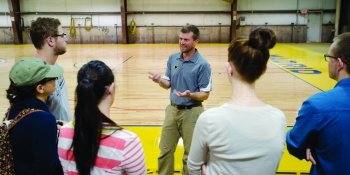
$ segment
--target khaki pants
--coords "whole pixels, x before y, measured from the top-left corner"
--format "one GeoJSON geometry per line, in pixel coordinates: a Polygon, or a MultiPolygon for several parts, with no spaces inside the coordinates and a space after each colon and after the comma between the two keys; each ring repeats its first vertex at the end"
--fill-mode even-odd
{"type": "Polygon", "coordinates": [[[174,175],[174,153],[176,149],[179,138],[182,137],[184,146],[183,165],[183,170],[182,174],[188,175],[187,166],[187,159],[191,143],[194,128],[197,120],[199,116],[204,110],[202,106],[196,107],[189,109],[179,110],[175,107],[171,105],[167,105],[165,112],[165,119],[162,127],[162,131],[161,138],[159,146],[160,152],[158,159],[158,171],[159,175],[174,175]]]}

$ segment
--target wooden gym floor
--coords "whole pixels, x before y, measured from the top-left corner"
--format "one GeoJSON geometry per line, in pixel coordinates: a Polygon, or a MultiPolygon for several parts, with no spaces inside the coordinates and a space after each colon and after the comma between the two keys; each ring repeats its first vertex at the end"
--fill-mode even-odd
{"type": "MultiPolygon", "coordinates": [[[[74,104],[74,91],[76,84],[76,74],[78,70],[82,65],[90,60],[97,59],[104,61],[112,68],[116,76],[117,92],[115,102],[112,107],[112,119],[122,125],[161,125],[164,117],[164,111],[165,107],[169,102],[169,91],[161,88],[148,78],[148,72],[153,71],[164,73],[166,66],[166,62],[170,54],[179,50],[177,44],[153,44],[119,45],[92,44],[90,45],[68,45],[67,53],[59,57],[58,64],[64,67],[65,71],[65,76],[68,87],[69,100],[72,111],[74,104]]],[[[302,102],[309,96],[322,90],[326,90],[332,88],[335,82],[328,78],[327,68],[327,64],[323,59],[323,53],[327,52],[328,44],[278,44],[271,52],[272,57],[269,62],[267,71],[256,83],[256,88],[258,96],[266,102],[281,109],[285,114],[288,121],[288,125],[293,125],[295,121],[295,117],[302,102]],[[319,70],[320,74],[311,74],[311,70],[319,70]]],[[[227,50],[228,44],[199,44],[198,48],[201,54],[206,57],[211,65],[213,74],[213,89],[208,100],[204,102],[205,108],[217,106],[227,101],[230,96],[230,85],[227,78],[224,65],[227,60],[227,50]]],[[[4,113],[8,107],[8,103],[5,97],[5,91],[9,84],[8,73],[15,60],[24,57],[34,55],[35,50],[32,45],[0,45],[0,113],[4,113]]]]}
{"type": "MultiPolygon", "coordinates": [[[[133,130],[139,134],[145,148],[147,166],[151,174],[156,169],[157,155],[157,140],[159,136],[160,128],[164,118],[164,110],[169,101],[169,91],[161,88],[147,77],[149,71],[164,73],[168,56],[179,49],[177,44],[134,44],[129,45],[103,44],[78,45],[68,44],[66,54],[60,56],[57,63],[63,67],[65,71],[64,75],[67,83],[69,100],[72,112],[74,108],[74,92],[76,84],[76,73],[82,65],[90,60],[97,59],[102,60],[113,69],[116,77],[117,90],[111,113],[112,119],[121,125],[133,125],[126,128],[133,130]]],[[[256,90],[259,97],[264,101],[280,109],[285,113],[288,125],[293,127],[297,113],[303,101],[311,95],[321,91],[331,89],[336,83],[328,77],[327,64],[323,58],[330,44],[278,44],[271,51],[271,56],[266,73],[256,82],[256,90]]],[[[205,109],[217,106],[229,100],[230,94],[230,88],[225,69],[225,63],[227,59],[227,50],[228,44],[199,44],[197,48],[211,65],[213,76],[213,89],[208,100],[204,102],[205,109]]],[[[5,89],[9,86],[8,74],[13,63],[20,58],[34,55],[36,49],[31,45],[0,45],[0,114],[4,115],[8,106],[5,89]]],[[[295,160],[298,169],[294,172],[303,172],[308,169],[309,164],[299,162],[294,158],[283,158],[289,164],[295,160]]],[[[176,169],[181,170],[181,157],[177,157],[176,169]]],[[[295,167],[285,166],[281,162],[280,169],[295,169],[295,167]]],[[[181,156],[181,152],[177,151],[176,155],[181,156]]]]}

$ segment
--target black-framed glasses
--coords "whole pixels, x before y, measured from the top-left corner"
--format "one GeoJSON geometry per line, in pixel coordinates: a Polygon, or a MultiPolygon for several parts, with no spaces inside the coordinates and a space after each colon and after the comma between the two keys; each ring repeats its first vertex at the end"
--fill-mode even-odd
{"type": "Polygon", "coordinates": [[[340,58],[344,64],[345,63],[346,65],[350,65],[348,63],[348,61],[346,61],[346,60],[339,57],[332,56],[327,54],[324,54],[324,58],[326,62],[329,62],[330,60],[330,58],[335,59],[340,58]]]}
{"type": "Polygon", "coordinates": [[[338,57],[333,56],[326,54],[324,54],[324,58],[326,62],[329,62],[330,60],[330,58],[337,59],[338,57]]]}
{"type": "Polygon", "coordinates": [[[58,36],[63,38],[66,39],[67,38],[67,34],[65,33],[61,33],[63,34],[58,34],[54,35],[54,37],[58,37],[58,36]]]}

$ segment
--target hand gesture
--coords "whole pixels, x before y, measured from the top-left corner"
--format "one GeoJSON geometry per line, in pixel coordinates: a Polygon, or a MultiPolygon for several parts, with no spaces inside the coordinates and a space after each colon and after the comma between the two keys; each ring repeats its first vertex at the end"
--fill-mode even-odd
{"type": "Polygon", "coordinates": [[[149,74],[148,78],[151,79],[152,79],[153,82],[158,83],[160,82],[161,78],[161,74],[152,72],[149,72],[149,74]]]}
{"type": "Polygon", "coordinates": [[[192,93],[188,90],[183,91],[185,92],[180,92],[175,89],[174,88],[173,93],[178,97],[190,97],[190,93],[192,93]]]}
{"type": "Polygon", "coordinates": [[[58,129],[62,129],[61,128],[65,123],[65,121],[60,120],[56,120],[57,129],[60,130],[58,129]]]}

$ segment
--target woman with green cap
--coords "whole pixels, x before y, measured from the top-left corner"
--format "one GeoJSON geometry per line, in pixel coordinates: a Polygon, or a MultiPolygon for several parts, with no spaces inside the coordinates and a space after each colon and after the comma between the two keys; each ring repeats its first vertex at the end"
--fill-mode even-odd
{"type": "Polygon", "coordinates": [[[7,90],[7,98],[11,104],[7,115],[7,119],[11,120],[16,118],[18,116],[24,116],[10,131],[10,143],[11,143],[15,174],[24,174],[28,175],[35,174],[43,174],[47,175],[54,174],[63,174],[61,165],[58,158],[57,147],[57,129],[55,117],[49,112],[46,104],[45,104],[47,97],[55,91],[55,79],[63,74],[63,70],[61,67],[54,65],[50,65],[40,59],[34,58],[26,58],[16,62],[9,73],[10,84],[7,90]]]}

